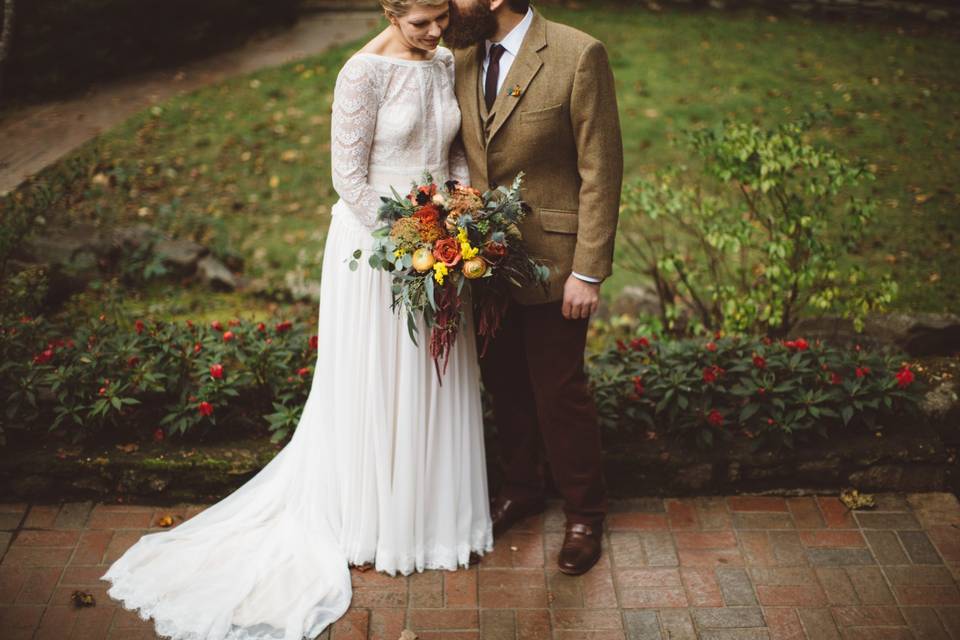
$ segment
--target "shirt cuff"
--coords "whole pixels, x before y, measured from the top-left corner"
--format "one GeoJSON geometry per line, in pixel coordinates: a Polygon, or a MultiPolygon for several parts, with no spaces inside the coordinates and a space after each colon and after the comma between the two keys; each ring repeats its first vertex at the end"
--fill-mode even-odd
{"type": "Polygon", "coordinates": [[[599,283],[603,280],[592,277],[580,274],[576,272],[572,272],[573,276],[581,280],[592,283],[599,283]]]}

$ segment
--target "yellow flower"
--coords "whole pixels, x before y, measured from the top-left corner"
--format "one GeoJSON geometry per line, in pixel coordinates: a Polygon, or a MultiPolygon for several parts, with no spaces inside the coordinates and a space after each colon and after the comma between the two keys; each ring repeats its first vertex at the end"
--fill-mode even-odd
{"type": "Polygon", "coordinates": [[[398,258],[402,257],[406,253],[405,249],[401,248],[399,248],[394,251],[394,255],[397,259],[398,258]]]}
{"type": "Polygon", "coordinates": [[[441,286],[444,282],[445,275],[448,275],[449,271],[447,267],[444,263],[440,262],[436,262],[433,266],[434,272],[434,278],[441,286]]]}
{"type": "Polygon", "coordinates": [[[458,235],[458,239],[460,243],[461,253],[464,260],[469,260],[478,255],[479,251],[478,249],[472,247],[469,243],[466,228],[460,228],[458,235]]]}

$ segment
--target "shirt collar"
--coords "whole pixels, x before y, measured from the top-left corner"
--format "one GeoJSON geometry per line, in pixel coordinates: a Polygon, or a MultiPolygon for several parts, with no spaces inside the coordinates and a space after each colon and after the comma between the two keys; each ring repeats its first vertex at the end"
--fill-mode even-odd
{"type": "MultiPolygon", "coordinates": [[[[515,26],[498,44],[502,45],[506,51],[515,57],[519,54],[519,51],[525,36],[533,20],[534,13],[532,7],[529,7],[527,12],[522,21],[515,26]]],[[[486,54],[489,58],[489,50],[494,43],[486,39],[486,54]]]]}

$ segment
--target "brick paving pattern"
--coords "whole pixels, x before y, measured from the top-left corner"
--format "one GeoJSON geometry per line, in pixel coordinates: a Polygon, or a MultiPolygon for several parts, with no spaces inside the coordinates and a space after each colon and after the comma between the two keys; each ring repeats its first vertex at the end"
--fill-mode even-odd
{"type": "MultiPolygon", "coordinates": [[[[850,512],[834,497],[793,497],[745,496],[662,499],[644,498],[612,501],[601,562],[582,577],[560,574],[554,561],[564,534],[560,504],[554,500],[546,513],[527,520],[496,542],[496,549],[470,570],[429,572],[396,578],[372,571],[353,571],[354,595],[350,611],[319,637],[323,640],[397,639],[406,627],[423,640],[735,640],[928,640],[960,640],[960,505],[953,494],[877,494],[877,510],[850,512]]],[[[83,503],[52,505],[0,504],[0,636],[5,639],[156,639],[152,625],[110,600],[97,576],[145,532],[159,530],[158,519],[171,514],[177,524],[206,507],[192,504],[171,508],[83,503]],[[94,594],[95,607],[73,608],[70,595],[78,589],[94,594]]]]}

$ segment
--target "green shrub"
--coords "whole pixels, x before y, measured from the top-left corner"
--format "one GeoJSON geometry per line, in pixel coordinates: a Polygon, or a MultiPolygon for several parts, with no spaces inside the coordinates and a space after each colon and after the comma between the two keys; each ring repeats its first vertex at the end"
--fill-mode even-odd
{"type": "Polygon", "coordinates": [[[806,138],[816,116],[810,115],[767,131],[755,125],[727,121],[719,133],[706,129],[690,133],[688,143],[703,161],[703,176],[683,167],[667,167],[650,179],[641,179],[626,188],[621,227],[626,266],[651,278],[660,298],[662,322],[670,329],[682,329],[677,320],[689,314],[691,333],[719,330],[781,337],[788,335],[801,313],[834,313],[853,318],[858,325],[868,311],[881,309],[895,297],[896,284],[887,276],[868,284],[860,267],[841,267],[842,259],[859,246],[875,205],[855,195],[865,181],[875,179],[863,160],[844,159],[836,151],[811,144],[806,138]]]}
{"type": "Polygon", "coordinates": [[[137,426],[162,427],[162,433],[155,435],[182,434],[200,427],[205,432],[221,422],[250,422],[249,414],[261,416],[260,426],[268,425],[274,442],[284,438],[296,424],[310,384],[317,343],[305,323],[282,321],[271,324],[237,320],[200,325],[149,320],[117,321],[105,314],[66,330],[41,317],[4,317],[0,327],[0,395],[5,407],[0,423],[6,432],[13,428],[67,430],[76,442],[109,428],[137,426]]]}
{"type": "Polygon", "coordinates": [[[589,360],[590,374],[603,425],[611,429],[640,429],[707,448],[741,435],[751,439],[759,447],[778,449],[816,438],[828,438],[839,429],[881,429],[912,414],[924,388],[900,355],[885,351],[830,345],[798,338],[790,341],[736,337],[659,341],[641,337],[618,341],[589,360]]]}

